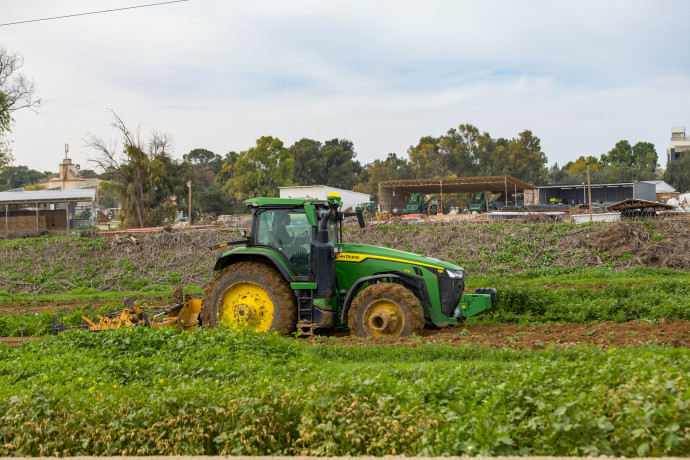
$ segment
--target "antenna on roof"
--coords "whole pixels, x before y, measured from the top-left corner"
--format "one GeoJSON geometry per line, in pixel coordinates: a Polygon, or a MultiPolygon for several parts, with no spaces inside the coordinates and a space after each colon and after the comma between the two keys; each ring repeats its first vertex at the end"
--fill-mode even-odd
{"type": "Polygon", "coordinates": [[[67,143],[65,143],[65,159],[69,158],[68,157],[69,148],[69,144],[67,143]]]}

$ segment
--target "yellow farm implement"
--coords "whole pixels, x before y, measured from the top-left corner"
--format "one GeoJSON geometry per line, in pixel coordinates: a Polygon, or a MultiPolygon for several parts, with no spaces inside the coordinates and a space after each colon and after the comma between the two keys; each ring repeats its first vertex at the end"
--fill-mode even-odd
{"type": "MultiPolygon", "coordinates": [[[[134,299],[129,298],[125,300],[125,306],[123,310],[109,313],[104,316],[97,315],[98,321],[93,321],[86,316],[82,316],[83,323],[78,328],[94,332],[123,328],[142,327],[163,328],[174,327],[181,331],[195,331],[201,310],[201,299],[194,299],[181,295],[181,291],[176,290],[175,295],[181,302],[164,308],[150,318],[142,306],[134,306],[134,299]]],[[[52,322],[52,331],[53,335],[70,329],[63,324],[58,324],[54,316],[52,322]]]]}

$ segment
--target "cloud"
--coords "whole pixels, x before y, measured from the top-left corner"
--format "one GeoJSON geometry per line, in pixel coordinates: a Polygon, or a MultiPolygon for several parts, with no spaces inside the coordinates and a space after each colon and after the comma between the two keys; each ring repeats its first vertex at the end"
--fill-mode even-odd
{"type": "MultiPolygon", "coordinates": [[[[262,135],[278,136],[288,145],[304,136],[322,140],[340,136],[354,141],[359,160],[367,163],[392,151],[401,155],[423,135],[439,135],[461,123],[471,123],[495,137],[513,137],[526,128],[538,135],[550,161],[566,162],[580,155],[605,153],[620,139],[652,141],[663,158],[671,125],[690,123],[681,102],[689,95],[690,67],[679,46],[687,41],[688,3],[627,1],[565,3],[536,1],[380,1],[376,2],[270,1],[244,3],[215,0],[194,0],[181,4],[0,29],[5,46],[25,55],[25,73],[35,79],[46,103],[39,114],[18,112],[13,136],[16,161],[38,169],[56,168],[64,142],[70,142],[75,160],[83,161],[88,154],[80,140],[89,132],[105,137],[112,136],[107,108],[112,107],[130,126],[140,124],[173,134],[179,156],[198,146],[220,153],[248,148],[262,135]]],[[[7,21],[65,13],[65,3],[45,2],[36,8],[18,0],[6,0],[7,21]]],[[[94,9],[93,2],[72,1],[68,12],[94,9]]],[[[119,6],[114,0],[102,0],[97,9],[119,6]]]]}

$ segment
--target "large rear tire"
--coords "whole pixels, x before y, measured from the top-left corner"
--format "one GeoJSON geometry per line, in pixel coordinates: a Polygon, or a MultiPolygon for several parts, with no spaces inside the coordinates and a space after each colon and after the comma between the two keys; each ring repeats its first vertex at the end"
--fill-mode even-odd
{"type": "Polygon", "coordinates": [[[351,335],[363,337],[389,337],[393,338],[409,336],[413,334],[422,335],[424,327],[424,318],[422,306],[418,298],[408,289],[401,285],[393,283],[377,283],[369,286],[360,292],[354,300],[348,314],[348,324],[351,335]]]}
{"type": "Polygon", "coordinates": [[[203,325],[212,328],[221,323],[234,327],[241,326],[264,332],[274,330],[284,335],[288,335],[295,330],[297,312],[295,296],[289,284],[279,272],[266,264],[250,262],[239,262],[226,267],[217,273],[206,289],[203,297],[201,315],[203,325]]]}

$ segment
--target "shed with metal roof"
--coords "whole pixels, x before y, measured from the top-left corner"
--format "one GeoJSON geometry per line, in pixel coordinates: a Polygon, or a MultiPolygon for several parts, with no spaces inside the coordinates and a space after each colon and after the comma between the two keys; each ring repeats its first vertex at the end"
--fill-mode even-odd
{"type": "Polygon", "coordinates": [[[95,189],[72,189],[68,190],[48,190],[26,191],[25,190],[0,192],[0,203],[4,208],[4,212],[0,211],[0,231],[10,232],[63,230],[90,225],[93,221],[96,193],[95,189]]]}
{"type": "Polygon", "coordinates": [[[523,193],[527,190],[536,190],[536,187],[510,176],[476,176],[472,177],[449,177],[426,179],[412,179],[381,181],[378,187],[379,204],[384,210],[391,211],[395,208],[404,209],[411,194],[415,192],[420,192],[426,194],[437,194],[441,196],[451,194],[485,191],[501,193],[504,203],[516,202],[518,194],[523,193]]]}

